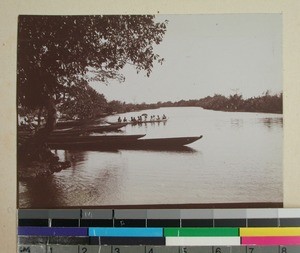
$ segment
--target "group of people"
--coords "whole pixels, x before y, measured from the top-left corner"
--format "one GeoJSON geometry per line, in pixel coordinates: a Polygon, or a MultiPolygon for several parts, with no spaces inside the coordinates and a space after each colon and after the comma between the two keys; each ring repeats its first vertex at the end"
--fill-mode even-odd
{"type": "MultiPolygon", "coordinates": [[[[146,115],[137,116],[137,118],[135,117],[131,117],[129,122],[133,123],[146,122],[147,122],[148,116],[148,115],[144,114],[146,115]]],[[[158,115],[154,116],[156,115],[151,115],[150,117],[150,121],[155,121],[166,120],[167,118],[165,114],[164,113],[161,117],[158,115]]],[[[123,118],[123,120],[120,116],[118,119],[119,124],[120,123],[127,123],[128,121],[126,117],[123,118]]]]}

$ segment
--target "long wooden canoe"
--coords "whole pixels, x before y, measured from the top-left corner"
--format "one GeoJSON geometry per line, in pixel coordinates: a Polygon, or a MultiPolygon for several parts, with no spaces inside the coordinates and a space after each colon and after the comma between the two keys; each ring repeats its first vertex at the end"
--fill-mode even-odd
{"type": "Polygon", "coordinates": [[[132,139],[104,139],[96,141],[79,141],[75,142],[71,141],[65,142],[50,142],[49,144],[50,148],[57,149],[83,149],[87,150],[92,149],[90,150],[115,149],[172,149],[184,146],[194,142],[202,138],[202,136],[198,136],[196,137],[188,137],[168,138],[146,139],[138,139],[140,138],[132,139]]]}
{"type": "Polygon", "coordinates": [[[117,125],[121,124],[132,125],[144,124],[151,123],[163,123],[167,122],[168,119],[163,119],[159,120],[154,120],[140,121],[136,121],[120,122],[113,122],[107,121],[105,122],[111,125],[117,125]]]}
{"type": "Polygon", "coordinates": [[[78,134],[78,135],[86,133],[94,132],[97,133],[110,132],[118,130],[123,127],[127,125],[125,122],[124,124],[114,125],[109,125],[95,126],[91,126],[79,128],[75,128],[59,130],[54,130],[52,133],[52,135],[68,135],[72,134],[74,135],[78,134]]]}
{"type": "Polygon", "coordinates": [[[96,124],[101,122],[101,119],[85,119],[83,120],[72,120],[58,121],[56,124],[56,128],[59,129],[74,127],[89,125],[96,124]]]}
{"type": "Polygon", "coordinates": [[[51,136],[51,135],[47,138],[47,142],[48,144],[57,143],[95,143],[106,141],[127,141],[136,140],[145,136],[145,134],[141,134],[143,135],[114,135],[94,136],[51,136]]]}

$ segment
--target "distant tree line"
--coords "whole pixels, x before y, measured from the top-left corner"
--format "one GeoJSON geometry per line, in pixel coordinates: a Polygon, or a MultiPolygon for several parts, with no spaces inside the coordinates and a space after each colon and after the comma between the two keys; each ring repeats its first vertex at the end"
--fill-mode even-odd
{"type": "Polygon", "coordinates": [[[252,97],[247,99],[243,99],[242,95],[237,94],[231,95],[228,97],[218,94],[199,99],[186,100],[182,100],[175,102],[167,101],[169,102],[161,102],[149,104],[144,103],[138,104],[127,103],[123,103],[119,101],[113,101],[107,104],[110,112],[116,112],[121,113],[125,112],[159,108],[162,107],[201,107],[205,109],[223,111],[251,112],[276,113],[283,113],[283,97],[282,93],[274,95],[270,95],[270,91],[266,91],[262,96],[256,97],[252,97]]]}
{"type": "MultiPolygon", "coordinates": [[[[228,97],[218,94],[199,99],[183,100],[173,102],[169,101],[165,102],[149,103],[142,103],[138,104],[121,102],[117,100],[107,101],[104,95],[99,93],[90,87],[87,82],[83,82],[64,94],[62,101],[58,106],[61,120],[82,119],[93,119],[117,113],[121,113],[151,109],[155,109],[163,107],[201,107],[205,109],[221,111],[244,112],[280,113],[283,113],[283,97],[282,93],[271,96],[269,91],[265,92],[262,96],[243,99],[242,95],[237,94],[231,95],[228,97]]],[[[42,115],[46,116],[44,111],[29,111],[19,108],[19,113],[29,115],[27,114],[35,115],[35,118],[40,122],[39,118],[42,115]]]]}

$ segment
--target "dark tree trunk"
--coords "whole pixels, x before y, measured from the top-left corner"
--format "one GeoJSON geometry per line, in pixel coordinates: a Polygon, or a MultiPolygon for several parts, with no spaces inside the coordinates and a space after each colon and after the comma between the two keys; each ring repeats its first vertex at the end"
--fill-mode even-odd
{"type": "Polygon", "coordinates": [[[56,105],[53,99],[50,99],[46,101],[45,107],[48,112],[47,115],[47,119],[45,127],[38,130],[35,135],[31,138],[18,149],[18,177],[26,179],[27,178],[31,178],[43,176],[47,176],[55,172],[58,172],[65,168],[70,167],[70,162],[59,162],[59,158],[54,154],[51,151],[47,145],[47,139],[49,135],[55,129],[57,117],[57,112],[56,105]]]}
{"type": "Polygon", "coordinates": [[[54,130],[56,126],[57,116],[57,110],[56,105],[53,99],[51,97],[46,103],[46,108],[48,112],[47,115],[47,119],[46,123],[45,128],[46,133],[49,134],[54,130]]]}

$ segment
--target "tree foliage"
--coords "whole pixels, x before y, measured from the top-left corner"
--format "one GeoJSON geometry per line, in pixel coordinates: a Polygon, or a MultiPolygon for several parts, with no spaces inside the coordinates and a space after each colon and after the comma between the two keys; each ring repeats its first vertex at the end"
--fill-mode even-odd
{"type": "Polygon", "coordinates": [[[62,102],[58,106],[58,110],[63,116],[64,120],[75,119],[91,119],[99,117],[105,113],[107,109],[108,104],[106,99],[103,95],[99,93],[89,86],[87,82],[83,80],[79,83],[71,87],[68,92],[63,94],[62,102]]]}
{"type": "Polygon", "coordinates": [[[133,16],[126,15],[122,16],[19,16],[18,47],[18,54],[17,65],[18,75],[17,90],[18,104],[30,108],[47,107],[50,100],[54,99],[57,104],[65,92],[69,92],[69,88],[91,78],[105,83],[110,79],[125,80],[120,71],[127,63],[135,66],[138,72],[144,70],[149,77],[154,61],[161,63],[164,59],[154,53],[153,45],[160,43],[166,30],[167,21],[160,23],[154,22],[154,16],[145,16],[137,15],[133,16]]]}

